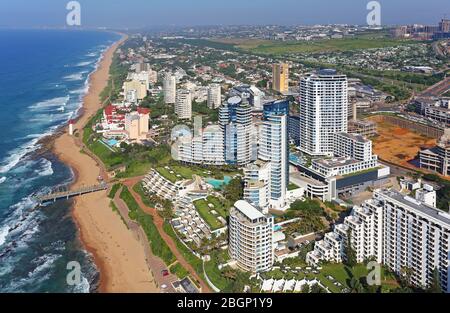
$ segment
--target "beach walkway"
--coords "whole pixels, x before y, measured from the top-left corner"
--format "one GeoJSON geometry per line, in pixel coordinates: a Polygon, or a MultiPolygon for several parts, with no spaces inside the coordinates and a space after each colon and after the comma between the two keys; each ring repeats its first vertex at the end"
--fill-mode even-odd
{"type": "Polygon", "coordinates": [[[122,190],[122,187],[117,192],[114,199],[113,198],[114,203],[118,209],[121,216],[127,225],[129,229],[141,244],[144,250],[147,264],[150,270],[158,288],[161,288],[161,286],[166,285],[167,287],[162,292],[172,293],[176,292],[171,283],[178,281],[178,277],[174,274],[170,274],[167,276],[163,276],[163,271],[168,269],[165,263],[158,257],[153,254],[151,250],[151,244],[148,239],[145,233],[138,223],[130,219],[128,215],[129,210],[125,202],[120,198],[120,194],[122,190]]]}
{"type": "Polygon", "coordinates": [[[164,223],[164,219],[160,216],[155,208],[151,208],[145,205],[142,200],[139,194],[138,194],[133,190],[133,186],[142,180],[139,178],[132,178],[127,180],[122,183],[127,186],[130,192],[138,204],[145,212],[153,217],[153,221],[159,232],[162,238],[167,244],[172,252],[183,267],[190,272],[190,273],[200,284],[202,291],[206,293],[211,293],[211,289],[196,272],[194,268],[188,263],[184,257],[179,251],[176,244],[173,239],[164,231],[163,227],[164,223]]]}

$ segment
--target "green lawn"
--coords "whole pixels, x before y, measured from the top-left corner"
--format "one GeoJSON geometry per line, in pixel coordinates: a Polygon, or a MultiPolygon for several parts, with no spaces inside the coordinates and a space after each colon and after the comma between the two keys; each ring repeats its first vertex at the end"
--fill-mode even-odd
{"type": "Polygon", "coordinates": [[[160,167],[156,168],[156,171],[162,176],[166,179],[173,183],[174,183],[182,179],[182,178],[177,177],[176,174],[172,173],[170,173],[170,170],[169,170],[164,167],[160,167]]]}
{"type": "Polygon", "coordinates": [[[229,209],[231,206],[231,205],[227,200],[223,200],[223,201],[216,197],[212,196],[208,196],[207,199],[208,202],[214,205],[214,210],[218,212],[222,217],[226,219],[229,215],[229,209]]]}
{"type": "Polygon", "coordinates": [[[197,257],[181,242],[180,241],[169,223],[165,222],[163,226],[165,232],[173,239],[176,244],[178,250],[183,256],[186,260],[194,269],[199,276],[203,279],[204,279],[203,268],[203,264],[202,260],[197,257]]]}
{"type": "Polygon", "coordinates": [[[123,157],[118,153],[115,153],[110,150],[102,143],[98,140],[97,141],[91,142],[88,146],[91,151],[100,158],[105,165],[109,168],[122,164],[124,161],[123,157]]]}
{"type": "Polygon", "coordinates": [[[194,202],[194,206],[195,206],[200,215],[210,227],[213,231],[214,230],[224,227],[224,225],[218,220],[216,216],[215,216],[210,212],[211,210],[208,205],[207,201],[203,199],[194,202]]]}
{"type": "Polygon", "coordinates": [[[189,273],[181,264],[177,262],[169,268],[170,272],[171,273],[176,275],[179,279],[183,279],[189,275],[189,273]]]}
{"type": "Polygon", "coordinates": [[[207,275],[210,280],[214,285],[215,286],[221,290],[223,290],[229,285],[229,281],[224,277],[221,271],[220,269],[219,271],[218,265],[219,265],[217,261],[218,259],[216,253],[218,252],[215,252],[211,254],[211,260],[205,263],[205,271],[207,275]]]}
{"type": "Polygon", "coordinates": [[[119,183],[117,183],[113,185],[108,195],[109,198],[113,199],[115,196],[117,192],[120,188],[123,185],[119,183]]]}
{"type": "Polygon", "coordinates": [[[295,184],[291,182],[290,182],[288,186],[288,191],[292,191],[293,190],[301,188],[295,184]]]}
{"type": "Polygon", "coordinates": [[[155,207],[155,203],[152,202],[146,194],[143,188],[141,183],[138,183],[133,186],[133,191],[134,191],[140,195],[142,202],[150,208],[155,207]]]}

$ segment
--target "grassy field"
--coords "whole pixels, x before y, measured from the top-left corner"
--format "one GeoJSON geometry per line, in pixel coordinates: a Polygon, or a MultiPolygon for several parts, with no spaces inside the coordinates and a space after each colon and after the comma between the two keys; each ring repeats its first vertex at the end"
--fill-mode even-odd
{"type": "Polygon", "coordinates": [[[171,273],[176,275],[179,279],[183,279],[189,275],[189,272],[178,262],[174,264],[169,268],[170,272],[171,273]]]}
{"type": "Polygon", "coordinates": [[[113,185],[108,195],[109,198],[113,199],[115,196],[118,190],[120,189],[121,185],[120,183],[117,183],[113,185]]]}
{"type": "Polygon", "coordinates": [[[229,208],[233,205],[229,203],[228,204],[227,200],[223,200],[223,201],[216,197],[212,196],[208,196],[207,199],[208,202],[214,205],[214,210],[218,212],[222,217],[226,219],[229,215],[229,208]]]}
{"type": "Polygon", "coordinates": [[[277,41],[263,40],[241,39],[232,39],[214,40],[217,42],[223,43],[228,45],[232,44],[237,48],[247,51],[260,54],[280,55],[292,53],[301,54],[313,53],[336,52],[341,52],[362,49],[380,48],[397,46],[413,43],[410,41],[376,37],[371,38],[368,36],[361,36],[356,38],[332,39],[312,41],[277,41]]]}
{"type": "Polygon", "coordinates": [[[213,230],[219,229],[225,226],[218,220],[216,216],[212,214],[207,201],[203,199],[194,202],[194,206],[195,206],[200,215],[211,228],[213,230]]]}
{"type": "Polygon", "coordinates": [[[167,166],[170,168],[168,169],[165,167],[160,167],[156,168],[159,174],[173,183],[174,183],[180,180],[187,179],[192,179],[192,175],[197,175],[205,177],[206,175],[202,171],[191,168],[178,165],[174,166],[167,166]]]}
{"type": "Polygon", "coordinates": [[[290,182],[288,186],[288,191],[290,191],[300,188],[300,187],[295,184],[291,182],[290,182]]]}

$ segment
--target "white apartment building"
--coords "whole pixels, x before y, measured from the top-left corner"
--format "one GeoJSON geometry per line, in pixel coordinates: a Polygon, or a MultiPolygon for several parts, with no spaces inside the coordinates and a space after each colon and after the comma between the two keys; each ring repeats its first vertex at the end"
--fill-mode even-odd
{"type": "Polygon", "coordinates": [[[163,81],[163,87],[165,103],[168,104],[174,104],[176,100],[176,93],[177,95],[176,86],[176,77],[170,74],[171,73],[166,73],[166,74],[163,81]]]}
{"type": "MultiPolygon", "coordinates": [[[[448,275],[450,263],[450,215],[413,198],[392,190],[376,190],[372,198],[364,203],[361,208],[356,208],[353,215],[346,218],[344,224],[336,226],[334,231],[341,243],[341,248],[345,243],[344,234],[350,228],[351,241],[359,262],[369,257],[375,257],[379,263],[382,263],[400,276],[405,269],[411,269],[411,283],[422,288],[429,287],[433,279],[434,270],[438,271],[442,289],[446,292],[450,292],[450,281],[448,275]]],[[[307,254],[308,263],[316,265],[322,260],[337,262],[345,258],[344,249],[341,250],[341,256],[337,255],[339,249],[333,248],[331,244],[325,245],[330,241],[325,239],[316,244],[315,250],[307,254]]]]}
{"type": "Polygon", "coordinates": [[[303,78],[300,82],[300,149],[304,152],[310,155],[332,155],[334,146],[334,133],[347,132],[348,124],[348,85],[346,76],[337,74],[335,70],[321,70],[316,74],[312,74],[303,78]]]}
{"type": "Polygon", "coordinates": [[[191,119],[192,117],[192,99],[191,92],[187,90],[178,90],[176,93],[175,110],[175,114],[177,114],[178,118],[181,119],[191,119]]]}
{"type": "Polygon", "coordinates": [[[317,265],[323,260],[330,262],[339,263],[344,262],[346,257],[345,253],[348,242],[348,237],[350,234],[350,243],[356,255],[356,259],[359,264],[369,258],[374,257],[381,263],[381,239],[380,235],[382,230],[382,209],[378,207],[366,203],[359,207],[355,207],[351,215],[345,218],[343,224],[339,224],[335,226],[334,231],[326,234],[323,240],[317,241],[313,250],[307,254],[307,263],[317,265]]]}
{"type": "Polygon", "coordinates": [[[450,229],[450,215],[428,206],[412,198],[393,191],[382,190],[374,192],[374,197],[383,209],[383,263],[399,275],[405,267],[412,270],[412,283],[417,286],[424,287],[429,286],[433,279],[433,275],[435,268],[439,271],[442,289],[448,293],[450,289],[450,281],[448,275],[450,263],[450,249],[449,245],[450,229]]]}
{"type": "Polygon", "coordinates": [[[222,100],[221,93],[221,86],[218,84],[212,84],[208,86],[207,103],[208,108],[213,109],[214,109],[218,108],[221,104],[222,100]]]}
{"type": "Polygon", "coordinates": [[[223,134],[219,126],[215,125],[209,125],[196,136],[186,135],[181,137],[174,143],[173,148],[176,153],[176,160],[187,163],[203,165],[215,165],[219,166],[225,164],[224,151],[223,134]]]}
{"type": "Polygon", "coordinates": [[[265,215],[246,201],[238,200],[230,210],[229,239],[229,252],[230,256],[242,270],[254,273],[262,272],[270,270],[274,264],[273,223],[273,217],[269,215],[265,215]]]}
{"type": "Polygon", "coordinates": [[[145,177],[142,182],[144,187],[148,192],[152,193],[161,198],[174,202],[180,198],[186,195],[190,188],[191,182],[188,180],[181,180],[173,182],[167,179],[162,175],[155,169],[151,169],[151,170],[145,177]]]}
{"type": "Polygon", "coordinates": [[[270,181],[271,163],[258,160],[248,165],[244,169],[244,200],[248,202],[259,209],[264,213],[267,214],[269,205],[270,195],[270,181]]]}
{"type": "Polygon", "coordinates": [[[243,103],[236,108],[236,121],[235,125],[236,133],[236,160],[238,165],[245,165],[251,162],[252,158],[252,146],[253,142],[252,131],[253,126],[251,113],[252,109],[247,103],[243,103]]]}
{"type": "Polygon", "coordinates": [[[272,206],[280,208],[285,206],[286,199],[287,185],[289,180],[288,175],[288,152],[287,115],[268,115],[262,123],[261,128],[258,156],[259,159],[266,162],[270,162],[271,166],[270,171],[270,201],[272,206]]]}
{"type": "Polygon", "coordinates": [[[372,141],[367,139],[362,136],[357,134],[341,133],[335,133],[334,136],[334,143],[333,154],[338,157],[344,157],[342,156],[350,157],[356,160],[361,161],[367,161],[373,159],[372,146],[372,141]]]}

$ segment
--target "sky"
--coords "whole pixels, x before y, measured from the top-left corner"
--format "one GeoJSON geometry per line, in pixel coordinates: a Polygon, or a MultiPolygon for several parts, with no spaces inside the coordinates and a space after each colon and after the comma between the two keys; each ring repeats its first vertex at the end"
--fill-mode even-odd
{"type": "MultiPolygon", "coordinates": [[[[81,6],[81,27],[137,28],[160,26],[236,25],[303,25],[336,23],[357,24],[365,24],[368,11],[366,7],[369,0],[78,0],[81,6]]],[[[62,27],[66,25],[66,17],[69,12],[65,7],[70,0],[0,0],[0,27],[18,27],[23,28],[48,26],[53,27],[62,27]]],[[[436,25],[445,14],[450,18],[450,0],[379,0],[381,7],[381,21],[383,25],[406,24],[425,24],[436,25]]]]}

